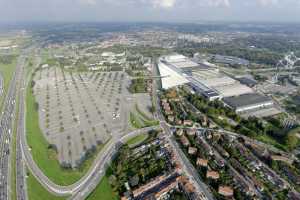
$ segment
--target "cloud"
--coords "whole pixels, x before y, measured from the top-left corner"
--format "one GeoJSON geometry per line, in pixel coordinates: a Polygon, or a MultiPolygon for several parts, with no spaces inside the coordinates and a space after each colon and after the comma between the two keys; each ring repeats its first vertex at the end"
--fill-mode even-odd
{"type": "Polygon", "coordinates": [[[151,3],[152,4],[154,8],[167,8],[165,9],[173,8],[175,5],[176,4],[176,0],[152,0],[151,3]]]}
{"type": "Polygon", "coordinates": [[[264,7],[278,5],[279,3],[279,1],[277,0],[258,0],[259,5],[263,6],[264,7]]]}
{"type": "Polygon", "coordinates": [[[207,3],[209,6],[219,7],[223,6],[228,7],[230,7],[230,1],[228,0],[208,0],[207,3]]]}
{"type": "Polygon", "coordinates": [[[79,0],[79,3],[85,5],[94,5],[98,2],[95,0],[79,0]]]}

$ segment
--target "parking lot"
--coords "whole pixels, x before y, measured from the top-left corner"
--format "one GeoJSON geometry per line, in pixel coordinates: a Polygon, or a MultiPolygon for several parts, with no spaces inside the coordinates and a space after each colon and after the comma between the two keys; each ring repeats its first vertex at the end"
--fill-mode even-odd
{"type": "Polygon", "coordinates": [[[68,72],[56,67],[50,67],[38,71],[35,76],[34,94],[38,103],[39,119],[41,129],[50,144],[51,144],[58,150],[58,159],[62,165],[76,167],[85,159],[86,152],[91,151],[95,151],[97,146],[105,143],[113,137],[117,137],[130,131],[129,116],[130,111],[138,104],[146,112],[147,106],[151,105],[149,94],[140,94],[134,95],[129,93],[127,89],[131,81],[125,72],[105,72],[101,73],[95,72],[80,73],[76,72],[68,72]]]}

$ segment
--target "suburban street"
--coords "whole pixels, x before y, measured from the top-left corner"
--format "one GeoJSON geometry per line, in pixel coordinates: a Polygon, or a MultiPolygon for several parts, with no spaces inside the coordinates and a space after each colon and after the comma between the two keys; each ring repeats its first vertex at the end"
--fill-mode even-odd
{"type": "MultiPolygon", "coordinates": [[[[203,196],[202,199],[207,199],[212,200],[214,199],[211,193],[206,185],[200,179],[197,171],[196,170],[185,155],[175,140],[174,141],[173,135],[170,129],[170,128],[166,122],[162,113],[160,105],[160,101],[157,93],[158,89],[156,81],[153,81],[153,97],[157,105],[157,109],[155,115],[156,117],[160,122],[161,127],[166,135],[170,144],[172,145],[173,149],[176,154],[178,159],[184,168],[183,169],[185,173],[193,182],[196,187],[198,192],[203,196]]],[[[153,75],[159,74],[158,73],[157,68],[153,65],[153,75]]]]}

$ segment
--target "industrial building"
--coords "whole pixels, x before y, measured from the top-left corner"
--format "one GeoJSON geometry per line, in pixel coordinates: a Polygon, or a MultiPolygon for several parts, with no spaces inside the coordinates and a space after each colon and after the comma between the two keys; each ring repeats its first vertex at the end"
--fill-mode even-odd
{"type": "Polygon", "coordinates": [[[230,65],[246,65],[246,66],[250,64],[251,63],[247,60],[236,57],[231,56],[215,55],[213,57],[213,61],[217,63],[227,64],[230,65]]]}
{"type": "Polygon", "coordinates": [[[253,93],[254,91],[250,88],[247,86],[242,84],[238,81],[226,75],[219,72],[218,70],[214,69],[211,69],[207,70],[201,70],[193,72],[192,75],[193,77],[207,87],[216,92],[220,95],[221,98],[234,96],[238,96],[244,94],[253,93]]]}
{"type": "Polygon", "coordinates": [[[173,69],[169,67],[166,63],[162,62],[159,62],[158,65],[159,70],[161,78],[162,86],[163,89],[167,89],[181,85],[183,85],[190,82],[184,77],[184,76],[177,72],[173,69]]]}
{"type": "Polygon", "coordinates": [[[174,54],[173,55],[162,57],[159,61],[158,66],[160,73],[162,77],[162,85],[163,89],[167,89],[173,87],[189,83],[195,91],[200,93],[207,98],[211,100],[221,99],[225,97],[238,96],[244,94],[251,93],[255,92],[247,86],[242,84],[238,81],[224,74],[220,73],[216,67],[212,67],[206,64],[197,63],[186,57],[182,55],[174,54]]]}
{"type": "Polygon", "coordinates": [[[267,97],[257,93],[254,93],[250,94],[246,94],[234,97],[228,97],[223,99],[223,101],[225,104],[227,106],[231,108],[237,112],[238,113],[246,112],[248,111],[261,109],[265,108],[269,108],[273,106],[274,104],[273,100],[269,97],[267,97]]]}
{"type": "Polygon", "coordinates": [[[167,56],[160,58],[158,65],[159,70],[162,77],[162,85],[163,89],[167,89],[181,85],[188,84],[193,91],[200,94],[211,101],[218,100],[223,100],[224,104],[239,113],[246,113],[256,116],[267,116],[274,113],[280,112],[274,108],[274,103],[271,98],[262,95],[255,92],[252,87],[257,83],[244,78],[238,79],[230,77],[220,72],[218,68],[205,64],[198,63],[182,55],[175,54],[173,55],[167,56]],[[263,112],[265,109],[270,111],[263,112]]]}
{"type": "Polygon", "coordinates": [[[241,84],[247,85],[247,86],[252,88],[257,85],[257,81],[251,78],[247,77],[238,77],[237,79],[239,80],[241,84]]]}
{"type": "Polygon", "coordinates": [[[171,55],[164,57],[164,61],[170,64],[179,69],[184,70],[189,70],[200,67],[199,66],[199,64],[193,61],[187,57],[182,55],[176,54],[172,54],[174,55],[171,55]]]}

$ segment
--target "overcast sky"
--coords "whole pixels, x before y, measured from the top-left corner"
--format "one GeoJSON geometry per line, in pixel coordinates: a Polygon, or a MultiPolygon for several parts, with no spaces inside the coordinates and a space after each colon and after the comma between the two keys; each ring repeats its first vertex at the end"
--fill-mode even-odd
{"type": "Polygon", "coordinates": [[[0,0],[0,21],[4,22],[11,21],[103,21],[146,21],[197,22],[210,20],[219,21],[269,21],[280,22],[285,21],[300,22],[300,0],[0,0]]]}

